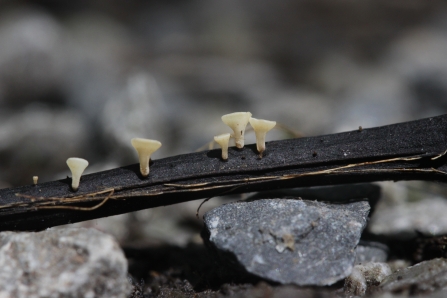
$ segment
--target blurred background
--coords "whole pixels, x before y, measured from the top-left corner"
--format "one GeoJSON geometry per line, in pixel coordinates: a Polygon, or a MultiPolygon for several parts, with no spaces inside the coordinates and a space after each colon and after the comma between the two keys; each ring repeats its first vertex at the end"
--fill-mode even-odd
{"type": "MultiPolygon", "coordinates": [[[[223,114],[239,111],[251,111],[254,117],[275,120],[306,136],[332,133],[405,121],[447,113],[447,4],[441,0],[364,0],[308,0],[146,1],[140,0],[44,1],[0,0],[0,188],[31,184],[33,175],[39,176],[39,183],[70,176],[65,160],[73,156],[85,158],[90,162],[87,174],[138,162],[129,141],[133,136],[160,140],[164,146],[152,157],[156,159],[191,152],[212,140],[213,136],[230,130],[219,120],[223,114]]],[[[106,219],[112,221],[138,222],[159,216],[144,212],[106,219]]],[[[194,216],[198,202],[174,209],[194,216]]],[[[119,239],[128,238],[129,231],[117,225],[114,231],[119,239]]],[[[288,137],[285,132],[277,131],[269,135],[271,140],[288,137]]],[[[102,221],[95,221],[92,225],[101,226],[102,221]]],[[[172,229],[166,222],[162,229],[172,229]]]]}

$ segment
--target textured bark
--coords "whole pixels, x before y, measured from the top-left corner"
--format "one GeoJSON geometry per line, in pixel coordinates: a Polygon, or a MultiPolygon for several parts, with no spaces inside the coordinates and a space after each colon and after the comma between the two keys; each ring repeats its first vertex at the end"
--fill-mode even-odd
{"type": "Polygon", "coordinates": [[[40,184],[0,190],[0,230],[39,230],[58,225],[76,222],[219,195],[297,187],[390,180],[416,180],[447,181],[447,158],[444,154],[447,148],[447,115],[415,121],[328,135],[268,142],[262,159],[259,159],[255,144],[247,145],[241,150],[230,148],[228,161],[221,161],[221,149],[175,156],[153,161],[151,165],[149,178],[142,178],[137,164],[83,176],[77,193],[70,190],[71,178],[40,184]]]}

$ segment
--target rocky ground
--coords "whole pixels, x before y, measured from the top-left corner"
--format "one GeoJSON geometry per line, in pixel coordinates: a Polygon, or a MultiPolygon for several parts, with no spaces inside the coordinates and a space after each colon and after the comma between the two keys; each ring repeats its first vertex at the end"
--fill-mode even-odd
{"type": "MultiPolygon", "coordinates": [[[[64,160],[75,155],[90,160],[87,174],[137,162],[129,140],[136,136],[160,140],[164,144],[153,159],[194,151],[228,129],[219,118],[224,114],[237,111],[251,111],[254,117],[275,120],[294,131],[276,130],[268,135],[269,140],[287,138],[296,134],[308,136],[383,125],[447,113],[447,7],[443,1],[298,1],[267,1],[183,2],[111,1],[66,2],[43,0],[15,2],[0,1],[0,188],[32,184],[32,176],[38,175],[41,183],[70,175],[64,160]]],[[[358,186],[327,191],[307,189],[289,193],[273,193],[253,201],[253,194],[213,199],[202,207],[200,220],[195,217],[198,201],[86,222],[32,234],[0,233],[0,277],[0,297],[24,292],[29,297],[114,297],[238,296],[243,297],[324,297],[357,295],[402,296],[422,294],[440,298],[445,285],[445,260],[447,195],[446,186],[424,182],[386,182],[362,187],[354,201],[344,202],[358,186]],[[331,201],[335,193],[343,194],[331,201]]],[[[246,143],[254,143],[254,133],[248,133],[246,143]]]]}

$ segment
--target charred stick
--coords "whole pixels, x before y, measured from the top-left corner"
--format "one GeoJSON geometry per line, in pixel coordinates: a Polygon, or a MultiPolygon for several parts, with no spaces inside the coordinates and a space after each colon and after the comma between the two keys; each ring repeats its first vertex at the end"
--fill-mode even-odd
{"type": "Polygon", "coordinates": [[[0,230],[40,230],[54,226],[82,221],[220,195],[286,188],[389,180],[414,180],[447,181],[447,115],[368,129],[362,129],[336,134],[268,142],[262,159],[260,159],[255,145],[246,145],[243,149],[229,148],[227,161],[222,161],[220,150],[213,150],[170,157],[152,161],[150,174],[146,178],[141,176],[139,164],[136,164],[83,176],[78,190],[74,193],[70,188],[71,178],[40,184],[0,190],[0,230]]]}

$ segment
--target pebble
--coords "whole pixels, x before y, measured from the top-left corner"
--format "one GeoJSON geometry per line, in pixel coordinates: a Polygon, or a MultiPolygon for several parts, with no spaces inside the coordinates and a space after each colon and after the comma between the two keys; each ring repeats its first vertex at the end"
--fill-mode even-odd
{"type": "Polygon", "coordinates": [[[381,282],[380,287],[382,290],[396,292],[411,289],[413,294],[421,293],[425,294],[443,289],[447,286],[447,260],[443,258],[438,258],[431,260],[422,262],[410,267],[398,271],[388,276],[381,282]]]}
{"type": "Polygon", "coordinates": [[[51,297],[82,297],[91,298],[102,297],[112,298],[124,297],[130,292],[130,284],[127,279],[127,261],[121,249],[112,237],[92,229],[74,228],[50,229],[36,233],[26,233],[4,232],[0,233],[0,297],[26,297],[30,298],[51,297]]]}
{"type": "Polygon", "coordinates": [[[286,198],[288,199],[265,199],[249,202],[240,202],[227,204],[209,211],[204,215],[205,227],[203,234],[204,240],[213,251],[217,249],[218,258],[224,260],[236,260],[237,266],[241,266],[250,273],[266,279],[285,284],[294,284],[303,286],[318,285],[330,285],[344,278],[350,274],[354,265],[355,257],[355,249],[366,223],[367,216],[370,209],[369,204],[363,201],[346,204],[328,204],[320,202],[286,198]]]}

